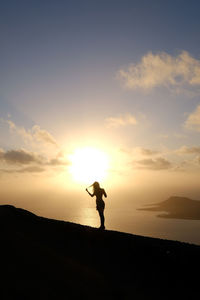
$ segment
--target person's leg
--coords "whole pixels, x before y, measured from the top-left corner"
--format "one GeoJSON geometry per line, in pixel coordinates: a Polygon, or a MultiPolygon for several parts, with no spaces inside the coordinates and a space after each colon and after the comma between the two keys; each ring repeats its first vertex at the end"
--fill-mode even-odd
{"type": "Polygon", "coordinates": [[[101,227],[99,227],[105,229],[104,223],[105,221],[104,214],[103,210],[98,210],[100,218],[101,223],[101,227]]]}

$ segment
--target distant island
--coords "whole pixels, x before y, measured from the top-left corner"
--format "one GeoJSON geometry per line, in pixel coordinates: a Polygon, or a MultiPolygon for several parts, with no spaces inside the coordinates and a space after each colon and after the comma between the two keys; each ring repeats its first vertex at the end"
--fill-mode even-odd
{"type": "Polygon", "coordinates": [[[145,205],[144,207],[137,209],[139,210],[161,212],[163,213],[161,214],[156,215],[159,217],[166,218],[187,219],[194,220],[200,220],[200,201],[196,200],[193,200],[189,198],[183,197],[173,196],[162,202],[145,205]]]}
{"type": "MultiPolygon", "coordinates": [[[[1,245],[0,249],[1,257],[1,299],[91,299],[160,299],[181,299],[185,297],[189,299],[194,299],[199,296],[199,280],[195,270],[200,270],[200,246],[174,241],[146,237],[108,230],[102,231],[98,229],[73,223],[40,217],[23,209],[8,205],[0,205],[1,245]]],[[[172,201],[168,199],[168,205],[172,201]]]]}

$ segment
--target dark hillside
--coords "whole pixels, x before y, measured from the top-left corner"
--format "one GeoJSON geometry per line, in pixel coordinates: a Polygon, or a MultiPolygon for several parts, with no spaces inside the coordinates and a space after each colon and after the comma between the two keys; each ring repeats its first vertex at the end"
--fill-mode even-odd
{"type": "Polygon", "coordinates": [[[72,223],[39,217],[27,211],[7,205],[0,206],[1,244],[0,250],[1,256],[1,299],[83,299],[171,299],[185,297],[192,299],[199,294],[198,287],[199,286],[197,273],[200,267],[200,246],[178,242],[145,237],[112,231],[101,231],[97,229],[72,223]]]}

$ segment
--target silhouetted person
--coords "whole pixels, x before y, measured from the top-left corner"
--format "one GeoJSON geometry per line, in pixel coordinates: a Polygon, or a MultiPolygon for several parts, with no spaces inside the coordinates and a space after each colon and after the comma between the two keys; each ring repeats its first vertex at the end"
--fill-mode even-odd
{"type": "Polygon", "coordinates": [[[103,196],[107,197],[107,195],[104,189],[100,187],[99,183],[98,182],[94,182],[91,186],[93,187],[93,194],[90,193],[86,187],[86,190],[91,197],[97,196],[96,197],[96,208],[99,214],[101,223],[100,229],[105,229],[104,220],[105,222],[104,213],[105,203],[102,198],[103,196]]]}

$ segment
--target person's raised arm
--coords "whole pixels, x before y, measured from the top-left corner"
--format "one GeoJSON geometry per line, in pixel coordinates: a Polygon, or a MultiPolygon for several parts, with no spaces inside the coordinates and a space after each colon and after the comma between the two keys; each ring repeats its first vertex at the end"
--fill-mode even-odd
{"type": "Polygon", "coordinates": [[[94,195],[94,193],[92,194],[89,192],[87,188],[86,189],[86,190],[91,197],[95,196],[94,195]]]}

